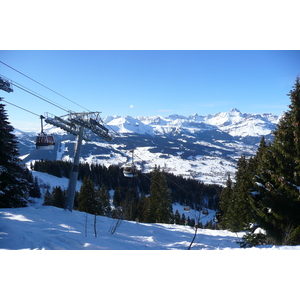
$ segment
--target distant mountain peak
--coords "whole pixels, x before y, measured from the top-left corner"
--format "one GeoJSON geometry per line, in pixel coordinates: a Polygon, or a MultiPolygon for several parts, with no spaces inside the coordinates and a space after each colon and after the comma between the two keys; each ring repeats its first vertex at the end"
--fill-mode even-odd
{"type": "Polygon", "coordinates": [[[233,108],[229,111],[232,113],[236,112],[239,113],[240,113],[240,110],[236,108],[233,108]]]}

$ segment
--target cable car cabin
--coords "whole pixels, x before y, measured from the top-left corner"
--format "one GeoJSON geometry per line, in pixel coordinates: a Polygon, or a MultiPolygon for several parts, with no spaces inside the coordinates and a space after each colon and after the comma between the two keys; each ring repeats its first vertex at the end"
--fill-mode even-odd
{"type": "Polygon", "coordinates": [[[184,206],[184,210],[185,212],[189,212],[190,211],[190,207],[188,206],[184,206]]]}
{"type": "Polygon", "coordinates": [[[36,138],[36,149],[41,150],[53,150],[55,145],[54,139],[52,135],[48,135],[44,133],[40,133],[42,134],[38,134],[38,136],[36,138]]]}
{"type": "Polygon", "coordinates": [[[8,80],[2,79],[0,76],[0,89],[5,91],[9,93],[14,91],[13,90],[11,87],[11,83],[8,80]]]}
{"type": "Polygon", "coordinates": [[[137,171],[135,165],[131,164],[127,165],[125,165],[123,169],[123,173],[125,177],[136,177],[137,175],[137,171]]]}

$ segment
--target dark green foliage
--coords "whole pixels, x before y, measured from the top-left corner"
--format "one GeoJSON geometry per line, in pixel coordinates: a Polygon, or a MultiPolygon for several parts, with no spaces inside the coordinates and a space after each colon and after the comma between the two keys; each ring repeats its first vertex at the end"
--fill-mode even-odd
{"type": "Polygon", "coordinates": [[[19,153],[18,150],[17,140],[14,134],[12,133],[14,129],[8,121],[8,117],[4,108],[5,107],[0,101],[0,208],[22,207],[27,205],[28,195],[30,189],[30,185],[27,179],[26,169],[22,167],[18,158],[19,153]]]}
{"type": "Polygon", "coordinates": [[[267,239],[266,235],[262,233],[258,233],[256,234],[248,232],[243,237],[242,241],[238,242],[239,243],[241,248],[245,248],[258,246],[259,245],[263,245],[267,244],[267,239]]]}
{"type": "Polygon", "coordinates": [[[289,95],[291,100],[290,111],[286,112],[280,121],[274,133],[275,138],[273,143],[263,148],[257,161],[257,167],[251,192],[250,202],[253,208],[256,224],[266,230],[268,242],[279,245],[283,244],[287,244],[291,245],[300,244],[300,197],[299,193],[300,189],[300,92],[300,86],[299,77],[297,77],[295,85],[289,95]]]}
{"type": "Polygon", "coordinates": [[[63,191],[60,186],[57,186],[53,189],[52,194],[51,194],[48,189],[46,191],[44,197],[44,201],[43,205],[54,206],[58,207],[59,208],[64,208],[65,204],[66,196],[66,191],[63,191]]]}
{"type": "Polygon", "coordinates": [[[181,224],[181,220],[180,215],[177,209],[174,215],[174,223],[177,224],[181,224]]]}
{"type": "MultiPolygon", "coordinates": [[[[126,197],[127,189],[132,188],[136,188],[139,194],[149,195],[150,189],[152,173],[148,174],[142,174],[138,171],[138,177],[132,178],[125,178],[121,169],[117,166],[109,166],[107,169],[105,166],[98,164],[89,165],[85,163],[79,165],[79,172],[78,179],[82,181],[85,176],[90,176],[93,182],[98,186],[103,184],[107,190],[115,190],[114,203],[115,206],[121,206],[122,200],[126,197]]],[[[169,189],[171,190],[172,202],[177,202],[183,205],[189,205],[192,209],[197,206],[201,206],[204,198],[208,199],[208,208],[213,209],[218,209],[220,194],[222,190],[221,186],[215,184],[207,185],[193,179],[188,179],[184,178],[180,175],[176,175],[169,173],[165,173],[165,175],[169,189]]],[[[56,174],[58,169],[60,172],[60,177],[69,177],[69,173],[71,168],[71,163],[62,161],[56,161],[56,162],[45,160],[40,161],[36,161],[33,167],[35,171],[45,172],[52,175],[56,174]],[[52,172],[53,168],[56,171],[52,172]]]]}
{"type": "Polygon", "coordinates": [[[186,218],[184,212],[181,217],[181,223],[180,221],[181,225],[186,225],[186,218]]]}
{"type": "Polygon", "coordinates": [[[77,198],[78,206],[78,210],[86,212],[90,214],[106,216],[111,217],[110,197],[108,192],[104,185],[100,187],[96,188],[94,183],[89,176],[84,178],[80,191],[77,198]]]}
{"type": "Polygon", "coordinates": [[[78,198],[78,209],[79,211],[83,211],[92,214],[98,214],[101,210],[98,198],[96,194],[95,186],[94,182],[89,178],[91,177],[85,177],[83,180],[82,186],[81,186],[78,198]]]}
{"type": "Polygon", "coordinates": [[[228,174],[228,178],[226,183],[226,187],[222,190],[222,192],[220,196],[220,201],[219,205],[220,209],[219,215],[220,227],[225,229],[229,229],[231,227],[230,224],[230,217],[232,208],[231,205],[233,201],[233,182],[232,182],[230,174],[228,174]]]}
{"type": "Polygon", "coordinates": [[[137,191],[135,188],[131,188],[127,190],[125,197],[122,202],[122,204],[123,218],[129,220],[134,220],[139,219],[138,216],[138,208],[139,196],[137,191]]]}
{"type": "Polygon", "coordinates": [[[63,192],[60,186],[56,186],[58,187],[55,187],[52,193],[52,205],[57,207],[60,208],[64,208],[65,206],[66,193],[63,192]]]}
{"type": "Polygon", "coordinates": [[[111,215],[110,197],[109,193],[103,184],[101,188],[100,186],[97,191],[97,195],[99,203],[99,207],[96,212],[96,214],[98,214],[104,216],[110,217],[111,215]]]}
{"type": "Polygon", "coordinates": [[[151,180],[150,195],[147,199],[146,210],[146,222],[153,223],[170,223],[172,218],[172,201],[170,189],[168,188],[166,178],[164,171],[160,171],[160,167],[155,166],[154,171],[153,169],[151,180]]]}
{"type": "MultiPolygon", "coordinates": [[[[114,190],[113,203],[115,207],[122,206],[122,203],[126,196],[128,189],[134,188],[138,193],[141,201],[142,195],[150,195],[151,178],[154,173],[144,174],[138,172],[138,176],[134,178],[125,178],[121,169],[117,166],[109,166],[107,169],[105,166],[98,164],[89,165],[85,163],[79,165],[79,174],[78,178],[82,180],[87,173],[96,186],[103,186],[108,190],[114,190]]],[[[189,205],[193,209],[197,207],[201,207],[203,199],[207,199],[207,207],[211,209],[218,209],[220,194],[222,190],[221,186],[213,184],[209,185],[201,183],[193,179],[187,179],[180,176],[169,173],[164,173],[166,178],[168,187],[171,191],[172,203],[177,202],[183,205],[189,205]]],[[[69,177],[69,173],[71,169],[72,164],[64,161],[36,161],[32,168],[37,171],[46,172],[53,175],[60,169],[59,177],[69,177]]],[[[144,198],[143,203],[138,203],[139,211],[145,204],[144,198]]],[[[77,198],[74,201],[75,207],[78,207],[77,198]]],[[[141,216],[142,212],[137,214],[141,216]]]]}
{"type": "Polygon", "coordinates": [[[47,189],[44,196],[44,201],[43,205],[48,206],[52,206],[53,204],[52,200],[52,196],[48,189],[47,189]]]}
{"type": "MultiPolygon", "coordinates": [[[[35,177],[32,183],[32,186],[29,191],[29,196],[35,198],[40,198],[41,196],[40,188],[39,186],[37,177],[35,177]]],[[[32,174],[31,172],[28,173],[32,174]]],[[[32,181],[27,180],[30,182],[32,181]]],[[[32,175],[31,176],[32,178],[32,175]]]]}
{"type": "Polygon", "coordinates": [[[249,223],[253,222],[252,210],[251,206],[249,202],[249,191],[251,186],[253,175],[254,167],[254,163],[253,159],[247,160],[243,154],[239,160],[237,164],[237,171],[235,175],[235,184],[231,180],[230,175],[228,175],[227,183],[221,194],[220,209],[220,227],[226,229],[233,231],[241,231],[246,229],[249,227],[249,223]]]}

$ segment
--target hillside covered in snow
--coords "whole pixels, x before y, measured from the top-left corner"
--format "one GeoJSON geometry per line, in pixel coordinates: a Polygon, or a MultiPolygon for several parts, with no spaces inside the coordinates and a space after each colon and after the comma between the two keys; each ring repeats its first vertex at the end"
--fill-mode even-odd
{"type": "MultiPolygon", "coordinates": [[[[98,163],[108,166],[113,165],[122,166],[131,159],[129,150],[135,149],[134,156],[135,163],[140,171],[145,173],[151,171],[155,165],[159,165],[169,172],[186,177],[193,178],[205,183],[225,184],[228,174],[234,174],[237,160],[243,155],[249,156],[254,155],[262,136],[267,139],[272,139],[272,132],[280,118],[271,114],[262,114],[258,115],[243,113],[236,109],[232,109],[228,112],[224,112],[213,115],[203,116],[196,114],[187,117],[179,115],[171,115],[167,117],[156,116],[152,117],[108,116],[103,118],[103,123],[114,137],[112,141],[107,143],[95,136],[92,137],[91,142],[84,142],[81,153],[81,162],[98,163]]],[[[45,127],[45,131],[53,135],[56,141],[55,149],[50,151],[39,151],[35,149],[35,133],[29,133],[15,130],[19,143],[21,157],[25,163],[30,161],[43,159],[58,160],[72,160],[74,155],[75,137],[60,129],[48,124],[45,127]]]]}

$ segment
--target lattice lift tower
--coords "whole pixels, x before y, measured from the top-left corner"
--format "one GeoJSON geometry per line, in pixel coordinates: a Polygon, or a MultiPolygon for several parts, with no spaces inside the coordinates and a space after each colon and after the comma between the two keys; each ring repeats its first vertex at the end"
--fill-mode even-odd
{"type": "Polygon", "coordinates": [[[78,113],[70,112],[68,115],[60,117],[52,116],[46,112],[45,122],[60,128],[78,137],[75,150],[74,159],[69,181],[67,197],[65,205],[65,209],[68,209],[71,213],[73,209],[77,180],[79,169],[79,162],[82,145],[83,140],[89,141],[91,140],[89,136],[85,131],[91,131],[98,136],[108,142],[112,140],[112,136],[108,132],[107,128],[101,124],[100,112],[88,112],[78,113]]]}
{"type": "MultiPolygon", "coordinates": [[[[100,112],[85,112],[81,113],[69,112],[69,114],[61,117],[59,117],[46,113],[45,117],[41,116],[45,122],[51,124],[64,130],[78,137],[75,150],[74,159],[69,181],[67,197],[65,205],[65,209],[68,209],[71,213],[73,209],[75,194],[79,168],[79,162],[82,144],[82,140],[91,141],[89,135],[84,131],[91,131],[95,134],[106,141],[112,141],[112,136],[108,132],[107,128],[101,124],[100,112]]],[[[0,90],[3,90],[9,93],[13,91],[11,81],[4,77],[0,75],[0,90]]]]}

